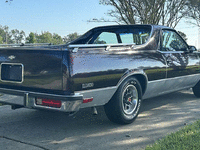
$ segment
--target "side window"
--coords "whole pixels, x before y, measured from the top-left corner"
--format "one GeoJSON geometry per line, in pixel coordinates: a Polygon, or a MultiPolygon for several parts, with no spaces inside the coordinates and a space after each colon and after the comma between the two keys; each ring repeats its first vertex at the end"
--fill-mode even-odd
{"type": "Polygon", "coordinates": [[[133,34],[131,33],[121,33],[120,36],[122,43],[134,43],[133,40],[133,34]]]}
{"type": "Polygon", "coordinates": [[[146,43],[149,37],[149,33],[143,32],[145,33],[141,32],[142,33],[138,32],[140,33],[120,33],[120,37],[122,41],[122,43],[135,43],[136,45],[140,45],[146,43]]]}
{"type": "Polygon", "coordinates": [[[162,35],[162,51],[183,51],[187,50],[187,46],[186,44],[182,39],[176,32],[168,30],[163,30],[162,35]]]}
{"type": "Polygon", "coordinates": [[[115,33],[107,32],[102,32],[93,43],[94,44],[117,44],[118,42],[117,37],[115,33]]]}

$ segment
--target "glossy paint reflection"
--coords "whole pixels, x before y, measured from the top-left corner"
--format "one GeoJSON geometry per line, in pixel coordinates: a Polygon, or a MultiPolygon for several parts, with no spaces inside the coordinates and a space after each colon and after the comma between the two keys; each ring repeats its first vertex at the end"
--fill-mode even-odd
{"type": "Polygon", "coordinates": [[[131,70],[132,74],[135,70],[136,73],[139,70],[144,70],[148,77],[149,81],[158,79],[162,79],[166,78],[166,66],[165,61],[160,53],[156,51],[149,52],[139,51],[132,51],[122,52],[118,51],[94,53],[93,48],[92,50],[85,48],[87,49],[82,50],[77,53],[73,54],[73,74],[72,74],[73,81],[76,86],[76,90],[82,90],[82,83],[94,83],[94,88],[107,87],[112,86],[116,86],[117,84],[124,75],[131,70]]]}
{"type": "Polygon", "coordinates": [[[33,90],[37,88],[39,90],[62,90],[62,76],[63,78],[62,70],[61,65],[62,67],[62,53],[61,51],[41,50],[15,50],[9,49],[11,50],[1,50],[1,57],[5,59],[0,62],[9,63],[18,63],[23,64],[24,68],[24,72],[23,73],[24,77],[24,81],[21,84],[5,82],[0,82],[2,88],[3,87],[10,86],[13,88],[21,89],[21,90],[29,88],[33,90]],[[10,60],[9,56],[15,56],[15,58],[10,60]]]}

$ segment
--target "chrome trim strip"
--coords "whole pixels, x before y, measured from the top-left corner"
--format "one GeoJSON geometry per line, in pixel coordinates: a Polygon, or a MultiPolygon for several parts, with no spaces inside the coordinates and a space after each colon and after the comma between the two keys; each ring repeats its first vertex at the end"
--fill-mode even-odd
{"type": "Polygon", "coordinates": [[[159,50],[157,51],[164,54],[173,53],[184,53],[184,51],[164,51],[159,50]]]}
{"type": "Polygon", "coordinates": [[[77,93],[81,94],[82,93],[89,93],[95,91],[100,91],[105,90],[114,89],[118,87],[119,86],[111,86],[113,87],[100,88],[96,89],[84,90],[80,91],[76,91],[75,94],[77,93]]]}
{"type": "Polygon", "coordinates": [[[43,93],[33,92],[27,91],[17,90],[2,88],[0,88],[0,92],[2,93],[9,94],[13,95],[24,96],[24,94],[28,93],[28,96],[33,97],[48,98],[57,99],[55,100],[71,101],[79,100],[83,98],[83,95],[82,95],[78,93],[77,93],[73,95],[63,95],[53,94],[43,93]]]}
{"type": "Polygon", "coordinates": [[[38,46],[47,45],[51,45],[51,43],[36,43],[26,44],[23,43],[19,44],[0,44],[0,47],[6,46],[3,48],[8,47],[19,47],[24,46],[22,47],[27,46],[38,46]]]}
{"type": "Polygon", "coordinates": [[[24,97],[22,96],[11,95],[3,94],[4,95],[0,96],[0,103],[11,105],[13,104],[14,105],[26,106],[24,104],[24,97]]]}
{"type": "Polygon", "coordinates": [[[72,45],[68,45],[69,48],[85,48],[90,47],[88,48],[97,47],[101,47],[116,46],[128,46],[135,45],[135,43],[119,43],[115,44],[80,44],[72,45]]]}

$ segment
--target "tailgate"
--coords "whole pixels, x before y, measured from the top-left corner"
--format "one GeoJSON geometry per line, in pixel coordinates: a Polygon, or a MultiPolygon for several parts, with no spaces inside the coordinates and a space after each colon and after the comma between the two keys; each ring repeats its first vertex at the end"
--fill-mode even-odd
{"type": "Polygon", "coordinates": [[[49,48],[48,49],[36,48],[6,48],[0,50],[0,59],[1,68],[0,88],[6,88],[20,90],[46,92],[54,93],[63,91],[63,77],[63,67],[65,67],[65,71],[67,68],[67,62],[65,62],[63,66],[63,58],[63,53],[60,47],[60,49],[53,50],[49,48]]]}

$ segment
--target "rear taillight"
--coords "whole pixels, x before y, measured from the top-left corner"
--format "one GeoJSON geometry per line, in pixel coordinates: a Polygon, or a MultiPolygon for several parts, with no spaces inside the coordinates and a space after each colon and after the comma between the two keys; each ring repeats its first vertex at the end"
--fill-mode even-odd
{"type": "Polygon", "coordinates": [[[93,102],[91,101],[93,101],[93,97],[91,98],[87,98],[83,99],[83,103],[93,102]]]}
{"type": "Polygon", "coordinates": [[[63,103],[59,100],[55,100],[44,98],[36,98],[36,105],[47,106],[49,107],[60,108],[62,104],[63,103]]]}

